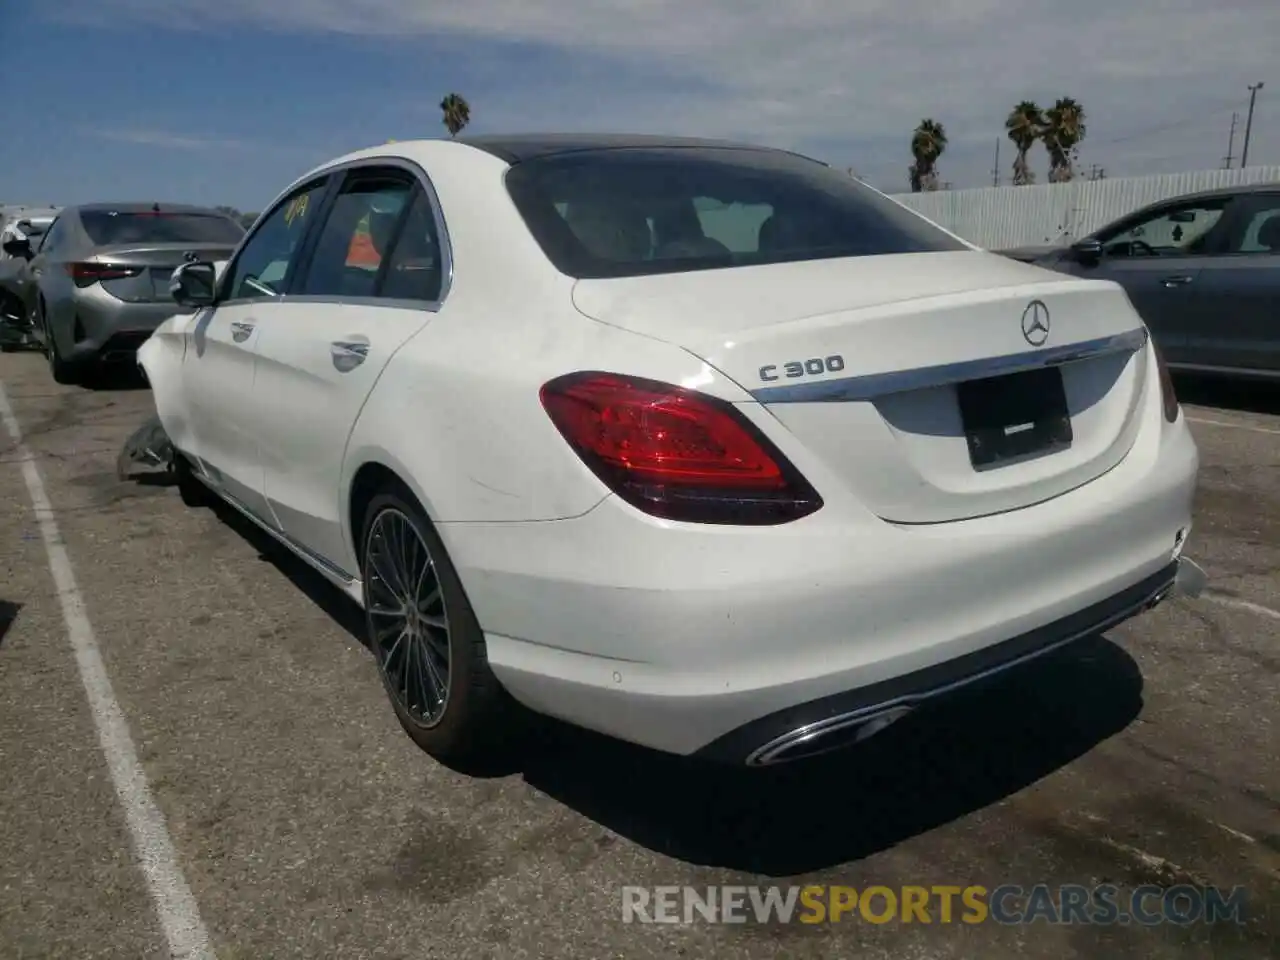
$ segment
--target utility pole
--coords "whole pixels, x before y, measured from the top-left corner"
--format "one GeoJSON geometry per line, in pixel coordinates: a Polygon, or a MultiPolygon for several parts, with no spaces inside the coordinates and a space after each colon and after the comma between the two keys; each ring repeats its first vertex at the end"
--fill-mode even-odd
{"type": "Polygon", "coordinates": [[[993,173],[993,186],[998,187],[1000,184],[1000,178],[999,159],[1001,142],[1001,138],[997,136],[995,146],[995,154],[992,173],[993,173]]]}
{"type": "Polygon", "coordinates": [[[1248,87],[1251,93],[1246,123],[1241,159],[1241,168],[1243,169],[1247,164],[1248,152],[1250,141],[1252,123],[1257,92],[1264,87],[1264,83],[1260,81],[1255,84],[1248,87]]]}
{"type": "Polygon", "coordinates": [[[1233,157],[1234,136],[1238,120],[1238,113],[1233,112],[1230,127],[1228,149],[1226,156],[1224,158],[1223,169],[1231,169],[1233,157]]]}

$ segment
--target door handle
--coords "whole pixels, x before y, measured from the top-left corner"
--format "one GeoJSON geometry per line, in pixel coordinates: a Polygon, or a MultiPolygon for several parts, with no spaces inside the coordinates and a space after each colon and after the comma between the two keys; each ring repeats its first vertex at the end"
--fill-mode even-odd
{"type": "Polygon", "coordinates": [[[232,321],[231,326],[232,339],[238,343],[243,342],[248,339],[255,329],[255,322],[232,321]]]}
{"type": "Polygon", "coordinates": [[[340,372],[344,373],[354,369],[367,359],[369,342],[366,338],[353,339],[333,341],[330,345],[331,358],[335,368],[340,372]]]}
{"type": "Polygon", "coordinates": [[[1175,288],[1181,286],[1189,285],[1193,281],[1193,277],[1189,275],[1168,276],[1162,280],[1162,284],[1167,288],[1175,288]]]}

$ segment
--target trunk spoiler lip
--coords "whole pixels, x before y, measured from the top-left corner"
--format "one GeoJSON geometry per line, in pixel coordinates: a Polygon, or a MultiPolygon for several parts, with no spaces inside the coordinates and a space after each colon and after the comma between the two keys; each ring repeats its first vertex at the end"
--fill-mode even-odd
{"type": "Polygon", "coordinates": [[[1149,338],[1146,325],[1122,333],[1070,344],[966,361],[909,369],[836,378],[810,383],[764,387],[750,391],[752,399],[763,404],[867,401],[888,395],[951,385],[965,381],[1060,365],[1117,353],[1134,353],[1144,348],[1149,338]]]}

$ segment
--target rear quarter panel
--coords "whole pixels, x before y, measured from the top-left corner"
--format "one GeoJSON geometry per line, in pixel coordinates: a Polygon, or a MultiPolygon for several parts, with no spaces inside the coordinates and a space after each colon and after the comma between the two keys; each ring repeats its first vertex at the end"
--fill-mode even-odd
{"type": "Polygon", "coordinates": [[[544,521],[580,516],[609,495],[607,489],[574,454],[543,409],[538,391],[547,380],[582,369],[619,372],[688,386],[739,401],[749,398],[728,379],[680,348],[613,328],[581,316],[571,306],[567,283],[544,291],[542,303],[527,302],[507,313],[490,302],[479,304],[452,303],[397,353],[375,387],[351,434],[345,459],[343,489],[348,492],[357,469],[372,461],[393,469],[413,490],[433,520],[439,523],[544,521]]]}

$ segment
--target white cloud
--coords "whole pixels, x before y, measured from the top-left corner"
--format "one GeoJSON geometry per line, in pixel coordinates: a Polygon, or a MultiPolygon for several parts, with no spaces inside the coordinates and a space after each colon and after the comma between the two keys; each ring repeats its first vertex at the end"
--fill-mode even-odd
{"type": "MultiPolygon", "coordinates": [[[[1066,94],[1084,103],[1090,121],[1083,158],[1122,174],[1128,161],[1173,163],[1170,169],[1215,166],[1224,152],[1231,111],[1247,101],[1246,84],[1271,78],[1280,97],[1280,77],[1272,72],[1280,45],[1280,4],[1273,0],[1078,0],[968,0],[953,7],[924,0],[772,0],[467,0],[435,3],[418,0],[227,0],[178,8],[170,0],[99,0],[93,5],[103,18],[143,16],[173,25],[254,24],[266,28],[394,38],[448,35],[543,45],[570,57],[615,58],[626,86],[595,70],[584,88],[545,89],[513,80],[505,103],[483,104],[487,126],[562,127],[567,112],[575,127],[647,130],[745,137],[768,143],[846,149],[849,155],[824,157],[898,182],[909,159],[905,146],[910,130],[923,116],[934,116],[947,126],[953,146],[942,162],[943,176],[962,182],[988,181],[993,149],[1009,107],[1024,96],[1045,102],[1066,94]],[[636,72],[686,79],[694,92],[680,97],[648,96],[636,72]]],[[[1264,110],[1269,88],[1261,96],[1251,157],[1280,163],[1280,112],[1264,110]]],[[[1012,155],[1005,141],[1001,164],[1006,173],[1012,155]]]]}
{"type": "Polygon", "coordinates": [[[200,151],[212,149],[244,149],[247,145],[240,141],[223,138],[199,137],[158,130],[97,127],[93,128],[82,128],[82,132],[101,139],[115,142],[178,150],[200,151]]]}

